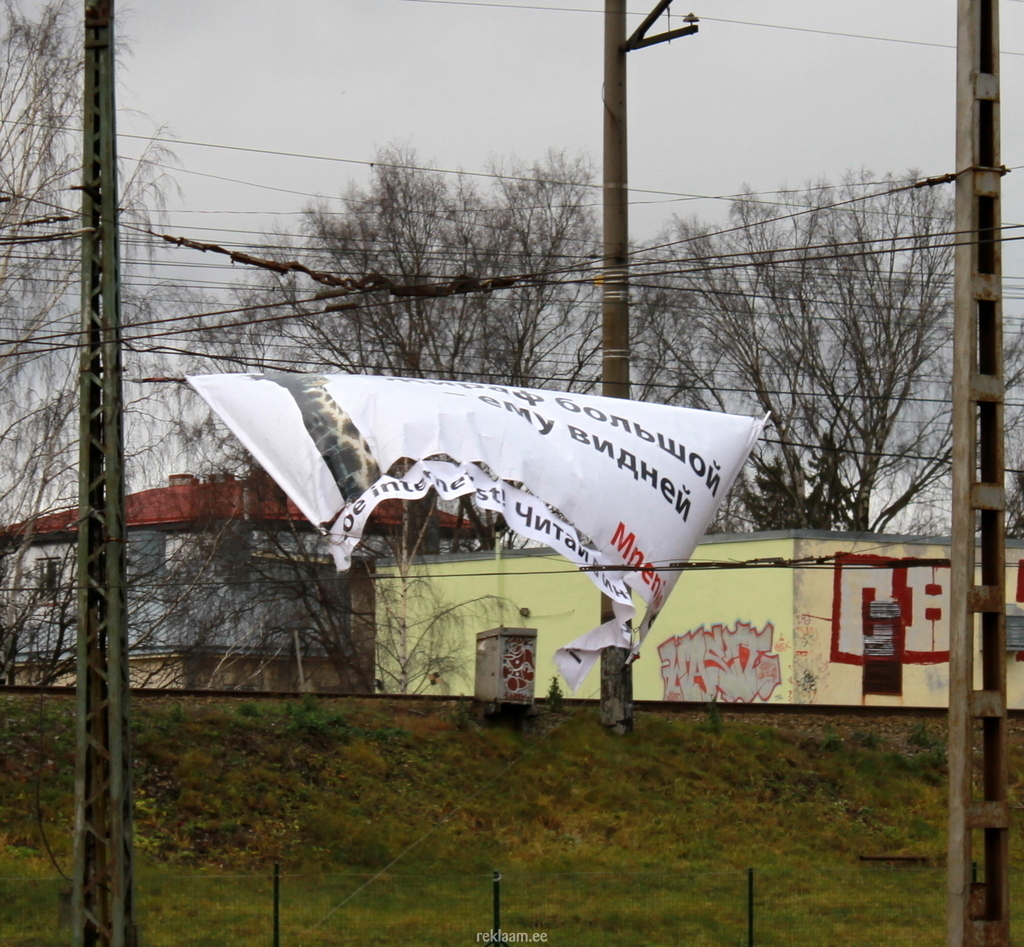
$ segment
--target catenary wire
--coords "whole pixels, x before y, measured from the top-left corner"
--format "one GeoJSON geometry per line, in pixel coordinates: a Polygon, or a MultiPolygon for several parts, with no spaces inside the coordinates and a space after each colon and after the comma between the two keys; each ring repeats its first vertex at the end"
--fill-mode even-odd
{"type": "MultiPolygon", "coordinates": [[[[698,258],[684,258],[679,261],[691,264],[688,268],[682,268],[668,271],[662,270],[651,273],[641,273],[640,276],[654,276],[704,274],[711,270],[745,269],[758,264],[749,262],[752,251],[744,251],[731,254],[719,254],[712,258],[718,260],[742,257],[742,262],[734,264],[726,263],[711,266],[703,265],[695,269],[692,264],[702,261],[698,258]]],[[[789,264],[805,265],[809,263],[825,262],[831,260],[877,255],[884,256],[903,251],[887,246],[880,249],[843,253],[819,254],[809,257],[794,256],[779,260],[772,260],[772,265],[789,264]]],[[[771,252],[776,254],[791,253],[805,253],[809,250],[820,249],[832,249],[882,243],[889,244],[896,242],[893,237],[885,237],[839,243],[822,244],[755,252],[771,252]]],[[[186,316],[165,317],[159,320],[153,320],[143,325],[156,325],[166,322],[179,322],[189,319],[202,319],[211,313],[199,313],[186,316]]],[[[511,277],[520,281],[519,285],[532,285],[537,283],[539,277],[548,276],[547,272],[543,271],[539,274],[516,274],[511,277]]],[[[947,243],[920,245],[911,249],[940,249],[961,245],[964,241],[952,241],[947,243]]],[[[901,243],[920,239],[921,236],[934,236],[933,235],[909,235],[905,237],[897,238],[901,243]]],[[[1005,237],[1001,236],[999,241],[1003,243],[1023,239],[1024,236],[1005,237]]],[[[562,284],[576,284],[593,281],[589,278],[583,281],[577,280],[562,280],[562,284]]],[[[284,305],[288,303],[276,303],[263,306],[236,307],[236,311],[245,308],[253,309],[276,305],[284,305]]],[[[954,231],[934,234],[938,236],[956,235],[954,231]]],[[[677,262],[676,260],[665,261],[665,266],[677,262]]]]}
{"type": "MultiPolygon", "coordinates": [[[[834,31],[750,21],[701,16],[699,22],[712,22],[798,32],[812,34],[925,47],[956,50],[955,44],[950,44],[838,31],[834,31]]],[[[485,0],[394,0],[394,2],[409,2],[482,8],[509,9],[545,12],[576,13],[603,15],[602,10],[544,5],[492,2],[485,0]]],[[[1022,56],[1024,53],[1004,49],[1000,52],[1005,55],[1022,56]]],[[[635,13],[634,16],[645,16],[647,12],[635,13]]]]}

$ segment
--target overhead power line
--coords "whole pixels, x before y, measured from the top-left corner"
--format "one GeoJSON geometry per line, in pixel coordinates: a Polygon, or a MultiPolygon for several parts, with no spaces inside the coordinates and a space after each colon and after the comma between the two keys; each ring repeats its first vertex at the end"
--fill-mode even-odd
{"type": "MultiPolygon", "coordinates": [[[[384,161],[305,153],[177,138],[157,135],[149,136],[121,133],[118,138],[150,142],[158,141],[171,145],[182,145],[221,150],[346,164],[371,168],[384,168],[537,184],[578,187],[600,191],[601,185],[590,182],[570,181],[533,175],[510,174],[494,171],[477,171],[384,161]]],[[[803,189],[783,189],[727,194],[710,194],[649,188],[629,187],[631,193],[648,194],[676,200],[711,200],[730,201],[757,198],[767,195],[782,195],[842,188],[847,184],[825,184],[803,189]]],[[[348,197],[332,197],[318,193],[301,191],[164,164],[142,155],[133,159],[170,172],[191,174],[242,185],[294,194],[298,196],[348,201],[348,197]]],[[[285,212],[275,211],[213,211],[193,209],[175,209],[169,213],[281,215],[279,214],[300,214],[304,211],[285,212]]],[[[45,128],[51,126],[9,119],[0,119],[0,124],[11,124],[45,128]]],[[[855,182],[855,186],[873,186],[887,182],[855,182]]],[[[787,204],[779,201],[757,201],[768,204],[787,204]]]]}
{"type": "MultiPolygon", "coordinates": [[[[751,226],[762,226],[772,222],[777,222],[813,213],[819,213],[824,210],[848,205],[884,196],[901,191],[919,187],[923,183],[919,181],[910,184],[889,188],[884,191],[846,199],[826,205],[802,209],[793,213],[753,222],[749,225],[735,226],[711,233],[696,235],[645,248],[644,252],[649,253],[674,246],[709,238],[713,236],[726,234],[749,228],[751,226]]],[[[212,250],[216,244],[200,245],[198,242],[172,237],[141,228],[133,228],[172,243],[176,242],[183,246],[190,245],[197,249],[212,250]]],[[[584,266],[574,265],[541,272],[533,272],[528,275],[532,278],[543,275],[554,275],[588,269],[599,270],[600,260],[584,266]]],[[[933,234],[919,234],[896,238],[877,238],[871,242],[891,241],[895,239],[903,240],[918,239],[922,236],[932,237],[933,234]]],[[[338,278],[326,275],[322,281],[334,285],[341,285],[330,281],[338,278]]],[[[218,246],[215,252],[230,254],[225,248],[218,246]]],[[[662,265],[660,261],[648,261],[646,265],[662,265]]],[[[800,253],[808,248],[799,248],[800,253]]],[[[765,252],[787,252],[782,250],[765,252]]],[[[687,258],[684,262],[691,262],[691,258],[687,258]]],[[[815,246],[822,247],[827,245],[821,244],[815,246]]],[[[249,262],[249,260],[242,260],[239,262],[249,262]]],[[[637,266],[635,262],[630,266],[637,266]]],[[[946,234],[952,233],[946,230],[946,234]]]]}
{"type": "MultiPolygon", "coordinates": [[[[828,209],[850,205],[929,184],[946,183],[955,179],[955,175],[947,174],[919,180],[908,179],[905,183],[887,187],[885,190],[852,197],[839,201],[811,206],[802,206],[794,212],[746,224],[738,225],[701,235],[641,248],[637,253],[648,253],[699,238],[727,234],[751,226],[758,226],[779,222],[828,209]]],[[[180,143],[220,149],[340,161],[371,166],[375,165],[444,174],[471,173],[423,166],[374,162],[283,152],[204,142],[180,141],[180,143]]],[[[323,195],[264,185],[232,178],[172,167],[151,161],[153,165],[171,171],[179,171],[260,188],[267,188],[317,199],[323,198],[323,195]]],[[[599,187],[590,183],[549,180],[537,177],[509,176],[496,173],[470,172],[476,176],[487,177],[590,188],[599,187]]],[[[886,182],[850,182],[834,185],[816,186],[801,190],[785,190],[757,193],[797,194],[804,193],[808,194],[830,189],[853,187],[867,187],[886,182]]],[[[671,195],[686,199],[720,199],[743,202],[754,195],[702,195],[663,191],[649,191],[648,193],[671,195]]],[[[34,198],[25,198],[55,209],[65,210],[57,205],[34,198]]],[[[764,202],[754,198],[753,202],[793,206],[792,202],[764,202]]],[[[343,197],[334,199],[345,201],[351,200],[343,197]]],[[[123,136],[139,138],[144,136],[123,136]]],[[[161,139],[171,142],[175,139],[161,139]]]]}
{"type": "MultiPolygon", "coordinates": [[[[813,570],[834,571],[838,564],[845,570],[889,572],[905,568],[949,568],[949,557],[900,557],[885,561],[856,559],[847,561],[845,557],[859,554],[860,550],[851,549],[820,556],[790,557],[764,557],[739,560],[724,559],[714,560],[696,559],[668,562],[660,561],[642,566],[622,565],[608,565],[507,570],[488,569],[452,572],[430,571],[429,578],[489,578],[585,574],[597,572],[652,572],[728,571],[758,569],[813,570]]],[[[151,595],[154,591],[170,589],[218,590],[227,587],[252,588],[253,578],[231,579],[219,576],[216,581],[200,581],[186,574],[180,578],[163,578],[157,583],[136,580],[129,585],[129,590],[151,595]]],[[[318,575],[264,576],[265,586],[269,588],[321,585],[332,580],[345,581],[336,575],[318,575]]],[[[379,582],[395,581],[398,577],[385,571],[389,566],[385,564],[379,567],[381,571],[369,574],[367,578],[379,582]]],[[[941,537],[912,539],[914,545],[942,545],[941,537]]],[[[292,566],[294,571],[313,570],[318,563],[299,561],[292,566]]],[[[39,593],[37,585],[7,586],[13,591],[39,593]]],[[[905,546],[907,542],[873,544],[872,549],[905,546]]],[[[60,589],[66,594],[78,593],[78,586],[65,583],[60,589]]],[[[1016,571],[1017,563],[1009,563],[1005,569],[1016,571]]],[[[557,560],[556,556],[539,556],[535,558],[557,560]]],[[[264,601],[273,598],[272,592],[262,597],[264,601]]],[[[439,563],[442,568],[449,564],[439,563]]]]}
{"type": "MultiPolygon", "coordinates": [[[[281,262],[237,253],[218,246],[160,234],[141,228],[131,228],[178,245],[221,253],[235,260],[279,273],[299,271],[337,289],[337,296],[385,291],[396,297],[431,299],[473,292],[489,292],[497,288],[543,284],[549,273],[564,274],[564,268],[538,273],[520,273],[482,279],[460,278],[436,282],[406,284],[375,275],[359,278],[348,278],[313,270],[295,261],[281,262]]],[[[638,276],[681,276],[706,273],[710,269],[718,270],[745,269],[754,264],[745,259],[738,262],[709,265],[709,260],[682,259],[691,266],[668,271],[656,271],[638,276]]],[[[843,252],[790,257],[784,260],[773,260],[772,264],[791,263],[803,265],[833,260],[873,255],[887,255],[894,251],[886,247],[880,250],[865,249],[843,252]]],[[[331,312],[358,308],[366,303],[349,302],[325,303],[323,312],[331,312]]],[[[775,252],[805,253],[807,249],[831,249],[833,245],[824,244],[819,247],[799,247],[775,252]]],[[[592,283],[593,277],[588,276],[582,279],[560,280],[564,284],[592,283]]],[[[262,303],[245,307],[235,307],[235,312],[265,308],[262,303]]],[[[299,313],[258,322],[301,317],[310,313],[299,313]]],[[[932,245],[938,247],[952,247],[958,245],[958,240],[932,245]]],[[[1024,236],[1001,238],[1003,242],[1022,240],[1024,236]]],[[[893,238],[880,238],[871,242],[891,243],[893,238]]],[[[175,316],[166,321],[180,322],[188,318],[175,316]]],[[[29,344],[46,340],[44,336],[28,340],[29,344]]],[[[699,288],[683,287],[681,291],[700,292],[699,288]]],[[[315,299],[322,302],[329,297],[319,294],[315,299]]],[[[195,319],[211,314],[202,313],[191,315],[195,319]]],[[[291,300],[266,305],[287,305],[291,300]]],[[[867,241],[853,241],[850,245],[860,245],[867,241]]],[[[144,338],[172,332],[138,336],[144,338]]],[[[590,267],[572,267],[577,272],[590,267]]],[[[150,324],[160,324],[163,320],[153,320],[150,324]]],[[[26,344],[26,340],[17,340],[19,345],[26,344]]],[[[66,332],[52,337],[66,337],[66,332]]],[[[222,309],[213,314],[224,314],[222,309]]],[[[228,328],[222,324],[216,328],[228,328]]]]}
{"type": "MultiPolygon", "coordinates": [[[[951,44],[839,31],[835,31],[751,21],[711,17],[702,14],[700,18],[701,22],[713,22],[812,34],[925,47],[956,50],[955,44],[951,44]]],[[[556,6],[498,2],[486,2],[486,0],[400,0],[400,2],[409,2],[470,7],[584,14],[603,14],[602,10],[556,6]]],[[[1024,53],[1005,50],[1000,51],[1005,55],[1023,56],[1024,53]]],[[[644,14],[637,13],[632,15],[640,16],[644,14]]]]}

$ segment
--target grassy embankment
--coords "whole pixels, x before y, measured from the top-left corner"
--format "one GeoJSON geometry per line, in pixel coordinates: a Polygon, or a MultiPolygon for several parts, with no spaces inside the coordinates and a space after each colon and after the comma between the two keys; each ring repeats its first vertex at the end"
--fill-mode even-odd
{"type": "MultiPolygon", "coordinates": [[[[745,867],[787,892],[787,907],[771,926],[782,934],[804,913],[823,911],[823,889],[852,906],[851,925],[861,916],[853,906],[878,884],[858,879],[858,855],[923,855],[940,862],[944,843],[945,768],[938,723],[909,722],[897,741],[867,720],[818,727],[813,736],[788,717],[771,726],[715,712],[684,717],[638,715],[636,735],[617,739],[600,728],[591,709],[548,717],[537,734],[477,727],[464,704],[436,705],[348,700],[170,702],[144,699],[135,702],[136,843],[141,891],[149,885],[149,918],[171,938],[179,914],[154,893],[161,887],[180,893],[195,881],[214,900],[212,875],[228,873],[249,879],[231,898],[238,912],[235,937],[266,931],[267,867],[280,861],[286,878],[334,873],[326,890],[309,885],[294,923],[311,925],[362,883],[360,877],[401,857],[358,903],[378,905],[363,916],[368,930],[378,930],[384,913],[400,928],[403,909],[420,934],[433,916],[438,930],[463,909],[481,922],[489,916],[491,868],[506,872],[506,902],[534,908],[520,923],[549,930],[568,923],[588,930],[588,943],[619,943],[607,931],[652,924],[645,942],[659,943],[658,924],[680,932],[680,898],[684,895],[694,934],[721,926],[722,897],[730,902],[727,941],[742,940],[745,867]]],[[[0,878],[53,876],[36,819],[36,794],[48,841],[64,871],[69,870],[73,775],[73,701],[0,697],[0,878]]],[[[1016,748],[1010,760],[1015,794],[1024,779],[1024,755],[1016,748]]],[[[903,872],[904,898],[922,878],[903,872]]],[[[358,924],[351,913],[344,922],[350,935],[358,924]]],[[[204,915],[195,894],[192,920],[204,915]]]]}

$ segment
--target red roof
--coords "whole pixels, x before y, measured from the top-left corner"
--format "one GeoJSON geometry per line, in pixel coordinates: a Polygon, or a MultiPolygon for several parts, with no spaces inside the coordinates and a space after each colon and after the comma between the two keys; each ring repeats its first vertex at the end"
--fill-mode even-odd
{"type": "MultiPolygon", "coordinates": [[[[305,523],[306,519],[296,506],[272,481],[265,477],[237,480],[229,475],[204,482],[190,475],[173,475],[168,486],[137,492],[126,497],[127,524],[130,528],[188,526],[201,521],[232,519],[305,523]]],[[[45,515],[10,529],[10,533],[26,533],[31,524],[32,533],[39,536],[55,533],[75,531],[78,509],[74,508],[45,515]]],[[[370,527],[396,526],[401,524],[401,500],[389,499],[379,504],[370,518],[370,527]]],[[[439,511],[439,526],[443,529],[455,528],[458,518],[450,513],[439,511]]]]}

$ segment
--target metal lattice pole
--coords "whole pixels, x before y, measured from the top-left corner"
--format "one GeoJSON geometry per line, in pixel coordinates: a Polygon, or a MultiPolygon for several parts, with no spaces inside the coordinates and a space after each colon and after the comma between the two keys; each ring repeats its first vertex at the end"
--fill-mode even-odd
{"type": "Polygon", "coordinates": [[[113,0],[98,0],[85,6],[85,67],[83,131],[83,208],[80,467],[80,510],[78,530],[78,600],[75,851],[73,910],[75,947],[134,947],[136,941],[132,904],[132,839],[127,644],[119,274],[114,86],[113,0]]]}
{"type": "Polygon", "coordinates": [[[949,724],[948,947],[1006,947],[1009,943],[1008,843],[1009,829],[1006,759],[1004,385],[1002,348],[1001,167],[999,153],[999,75],[998,0],[958,0],[956,248],[954,302],[953,457],[953,501],[949,724]],[[976,845],[984,867],[983,882],[971,881],[976,845]],[[980,667],[975,667],[975,631],[980,632],[980,667]]]}

